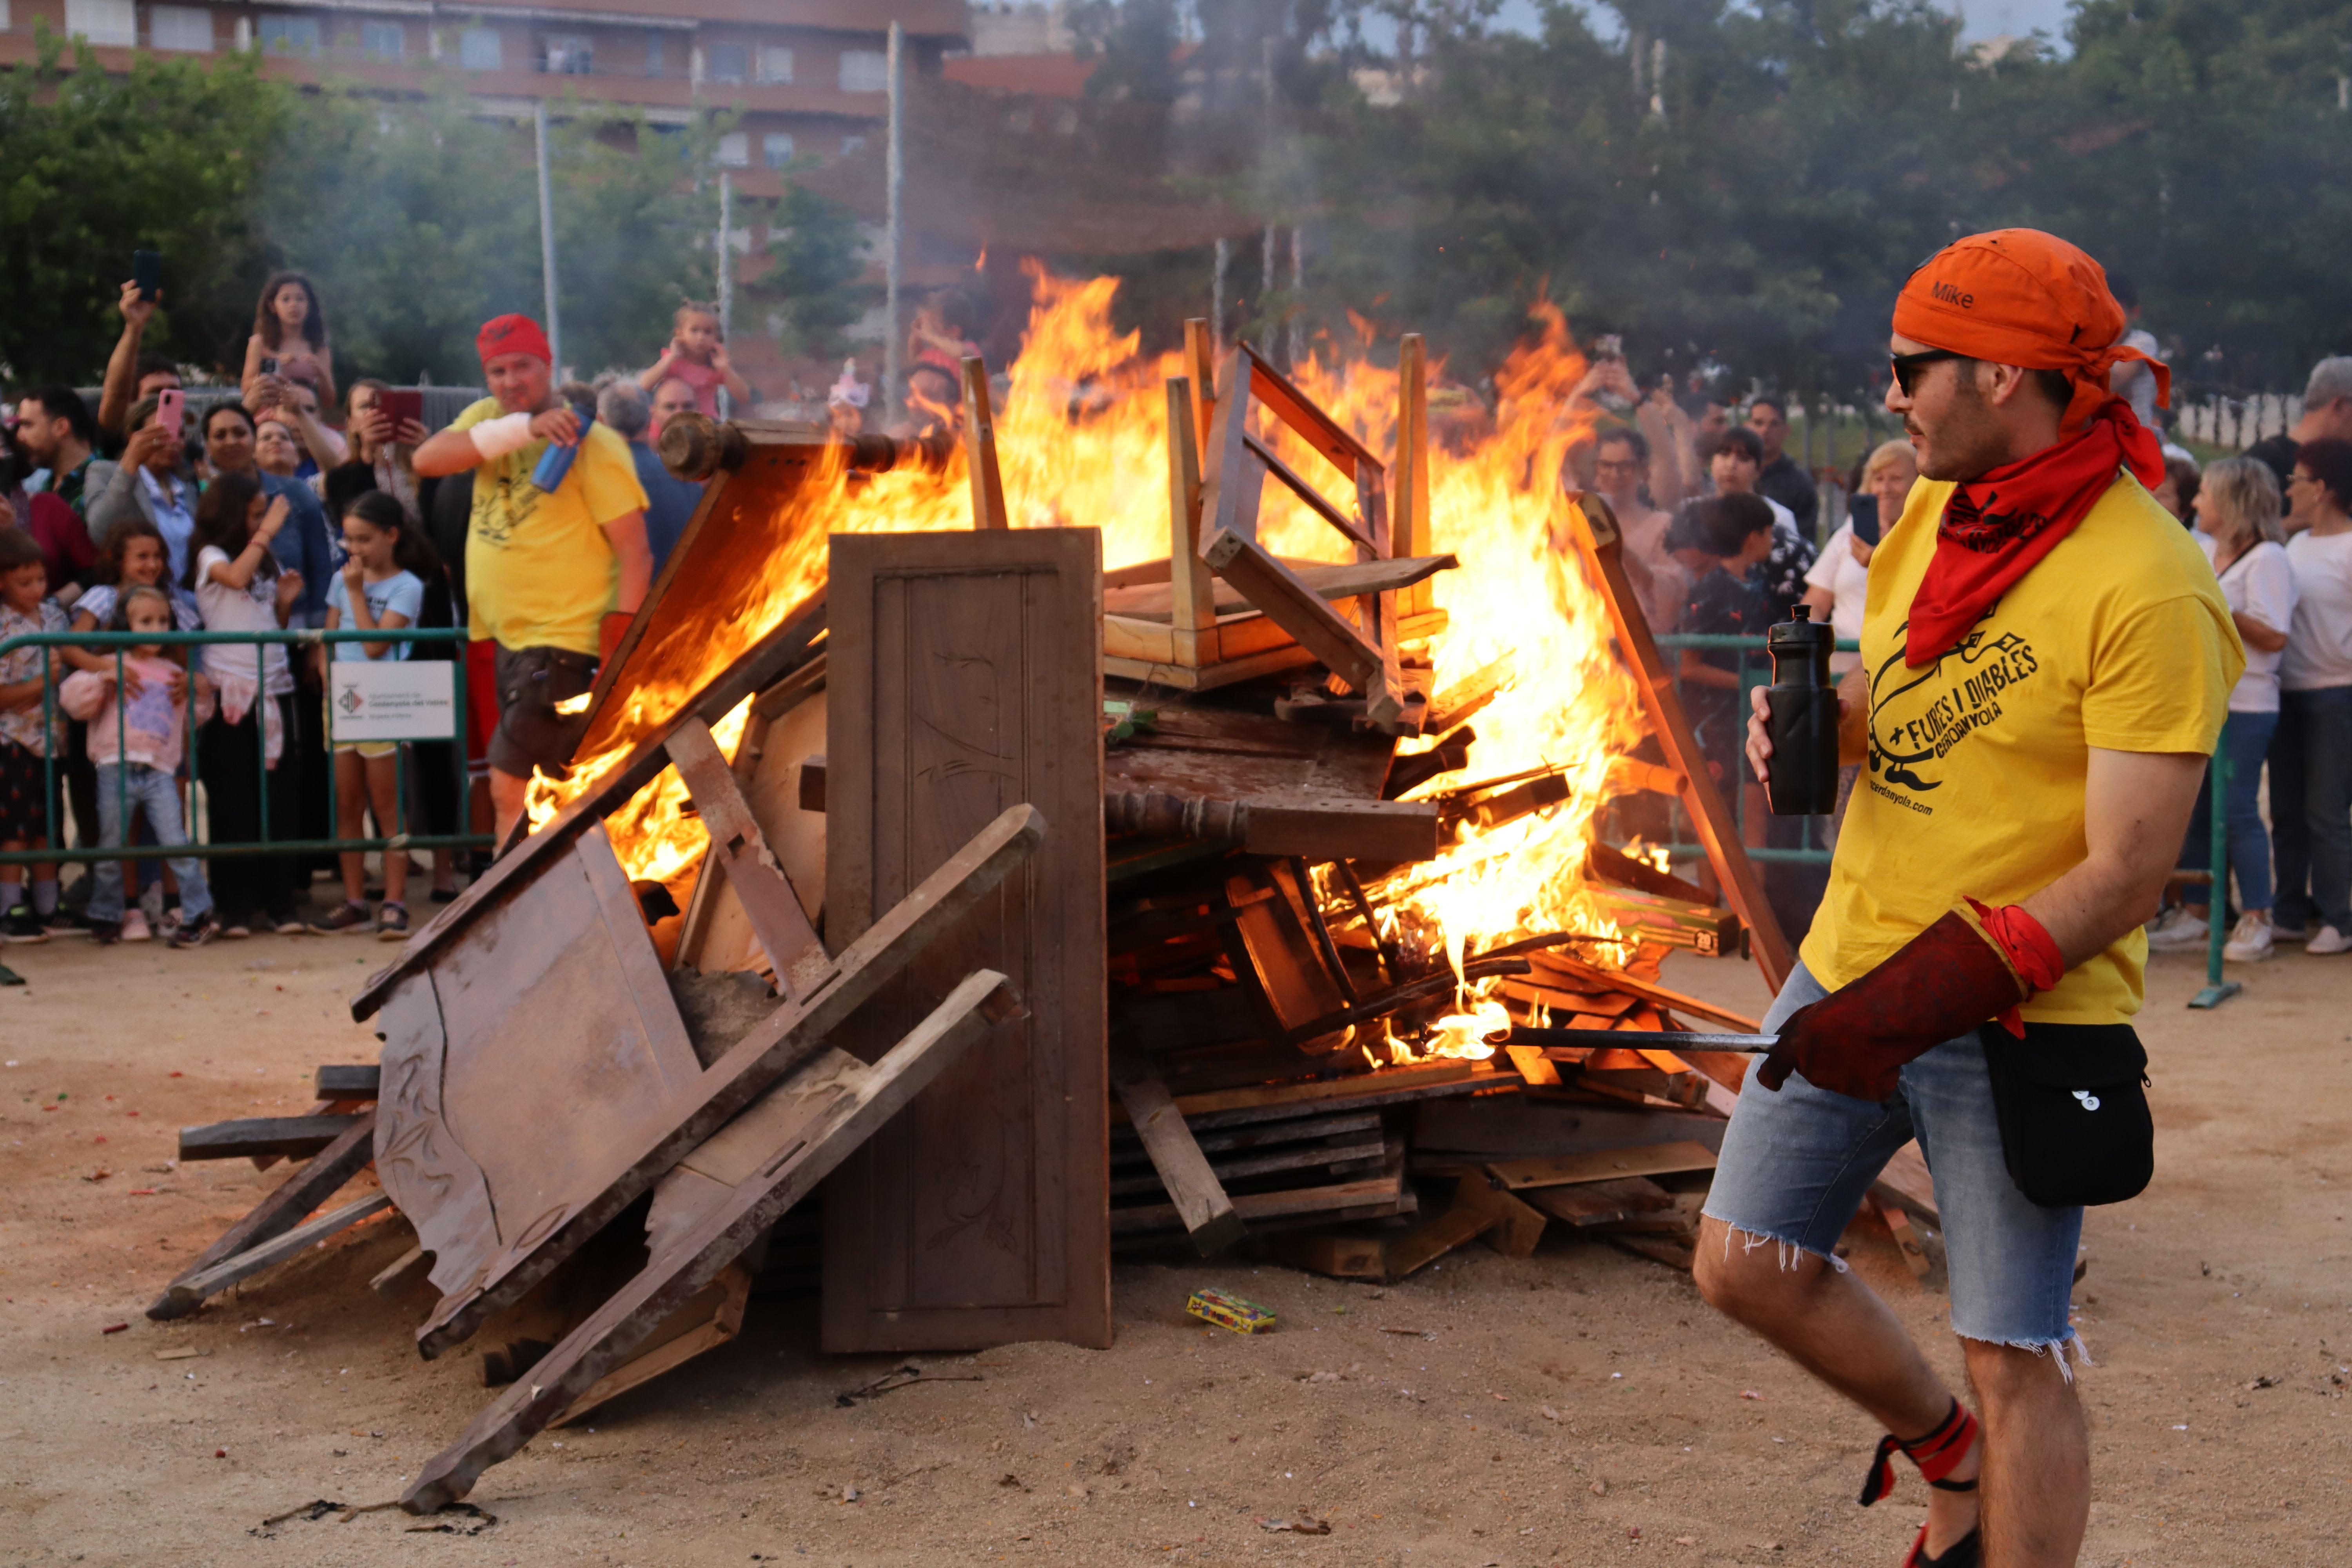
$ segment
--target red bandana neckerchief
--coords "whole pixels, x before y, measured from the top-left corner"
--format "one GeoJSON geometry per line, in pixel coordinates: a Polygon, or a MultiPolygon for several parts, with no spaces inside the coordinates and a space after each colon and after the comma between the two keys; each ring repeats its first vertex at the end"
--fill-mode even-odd
{"type": "Polygon", "coordinates": [[[1936,549],[1910,607],[1905,661],[1912,668],[1931,664],[1956,647],[1980,616],[2077,527],[2124,468],[2150,489],[2161,482],[2165,471],[2159,439],[2138,422],[2128,402],[2112,397],[2094,413],[2083,433],[2023,459],[1994,469],[1953,489],[1938,524],[1936,549]]]}

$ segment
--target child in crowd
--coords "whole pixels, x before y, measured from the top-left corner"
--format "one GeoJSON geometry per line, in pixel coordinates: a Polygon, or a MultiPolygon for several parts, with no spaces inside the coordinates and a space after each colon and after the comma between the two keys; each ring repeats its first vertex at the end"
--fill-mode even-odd
{"type": "Polygon", "coordinates": [[[828,390],[827,400],[828,421],[833,431],[845,439],[854,439],[863,433],[865,412],[871,396],[871,385],[857,379],[855,357],[845,360],[840,377],[828,390]]]}
{"type": "MultiPolygon", "coordinates": [[[[1692,574],[1693,586],[1678,624],[1683,634],[1754,636],[1765,626],[1762,605],[1748,578],[1748,570],[1772,553],[1775,517],[1769,503],[1753,493],[1732,493],[1685,505],[1670,530],[1667,542],[1677,562],[1692,574]]],[[[1720,785],[1738,780],[1745,732],[1739,656],[1734,651],[1683,649],[1679,669],[1685,706],[1710,773],[1720,785]]]]}
{"type": "MultiPolygon", "coordinates": [[[[206,644],[201,666],[218,695],[219,708],[198,731],[198,754],[214,840],[223,844],[261,840],[265,799],[271,837],[291,838],[299,833],[289,768],[279,766],[292,725],[293,682],[283,645],[206,644]]],[[[286,497],[266,497],[254,475],[231,471],[215,478],[200,500],[186,584],[195,595],[206,631],[267,632],[281,629],[301,595],[300,574],[278,566],[269,545],[291,515],[286,497]]],[[[294,913],[296,865],[282,854],[226,856],[215,870],[213,894],[227,937],[247,936],[257,913],[282,935],[306,929],[294,913]]]]}
{"type": "MultiPolygon", "coordinates": [[[[345,511],[342,527],[347,563],[328,588],[327,629],[394,630],[415,624],[423,605],[426,580],[439,576],[439,564],[421,529],[408,526],[398,500],[379,489],[357,495],[345,511]]],[[[373,809],[380,837],[394,837],[406,831],[399,812],[400,745],[396,742],[337,742],[332,750],[340,837],[363,838],[366,816],[373,809]]],[[[346,901],[311,928],[327,934],[361,932],[368,929],[363,853],[347,850],[339,856],[346,901]]],[[[382,855],[384,895],[373,929],[382,941],[404,941],[409,930],[405,904],[408,855],[401,848],[382,855]]],[[[362,641],[329,644],[333,663],[406,660],[413,647],[408,641],[362,641]]],[[[331,733],[334,683],[322,669],[331,733]]]]}
{"type": "MultiPolygon", "coordinates": [[[[102,670],[76,669],[60,687],[59,704],[88,724],[88,752],[96,767],[101,844],[110,847],[127,843],[131,811],[142,811],[158,843],[173,847],[188,842],[182,817],[177,773],[184,752],[183,715],[173,693],[184,674],[157,644],[132,647],[123,657],[120,686],[111,658],[102,670]]],[[[169,861],[180,890],[182,921],[170,941],[176,949],[201,946],[220,933],[201,863],[191,856],[169,861]]],[[[111,944],[126,936],[126,919],[145,921],[135,906],[126,912],[122,863],[98,862],[88,912],[90,934],[100,944],[111,944]]],[[[152,584],[132,584],[118,595],[108,629],[152,635],[173,630],[178,617],[169,591],[152,584]]],[[[210,682],[199,673],[195,680],[198,721],[210,716],[210,682]]]]}
{"type": "Polygon", "coordinates": [[[276,402],[275,389],[257,387],[265,376],[284,378],[289,372],[308,371],[321,405],[333,403],[335,397],[331,352],[321,308],[310,280],[299,272],[281,270],[268,276],[257,304],[255,331],[248,341],[241,384],[246,407],[263,408],[276,402]]]}
{"type": "Polygon", "coordinates": [[[667,380],[683,380],[693,389],[697,406],[706,416],[718,417],[718,394],[723,386],[740,413],[747,412],[756,399],[753,389],[733,369],[726,353],[718,312],[713,306],[688,300],[682,303],[674,315],[674,337],[655,364],[638,375],[639,384],[649,394],[657,393],[667,380]]]}
{"type": "MultiPolygon", "coordinates": [[[[193,595],[170,581],[168,545],[157,524],[136,513],[123,519],[109,534],[101,580],[73,605],[73,630],[121,629],[113,625],[122,595],[145,586],[165,595],[173,611],[173,630],[200,630],[203,624],[193,595]]],[[[165,868],[162,880],[142,873],[140,862],[125,861],[121,871],[134,886],[145,885],[145,893],[122,921],[121,941],[146,941],[163,914],[166,897],[176,890],[176,873],[165,868]]],[[[62,654],[71,668],[113,679],[115,666],[112,649],[68,647],[62,654]]],[[[185,648],[173,647],[162,654],[171,702],[176,707],[184,694],[185,648]]],[[[125,694],[134,701],[142,700],[146,680],[127,660],[124,668],[125,694]]],[[[94,734],[85,742],[85,753],[92,753],[97,742],[94,734]]]]}
{"type": "MultiPolygon", "coordinates": [[[[47,702],[49,684],[65,668],[49,649],[26,647],[0,657],[0,851],[47,848],[47,831],[57,803],[51,777],[62,779],[62,767],[52,773],[47,759],[57,754],[63,733],[47,702]]],[[[24,529],[0,526],[0,642],[23,635],[67,630],[67,615],[47,595],[47,570],[39,543],[24,529]]],[[[47,940],[47,923],[59,910],[56,866],[34,864],[32,903],[26,904],[21,864],[0,865],[0,931],[11,942],[36,943],[47,940]]]]}

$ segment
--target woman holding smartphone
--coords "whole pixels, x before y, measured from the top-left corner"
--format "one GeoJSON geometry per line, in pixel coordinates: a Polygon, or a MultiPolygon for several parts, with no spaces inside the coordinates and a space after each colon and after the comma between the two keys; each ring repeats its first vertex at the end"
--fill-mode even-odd
{"type": "Polygon", "coordinates": [[[276,405],[284,391],[276,379],[299,365],[308,365],[322,405],[335,400],[332,357],[322,310],[310,280],[299,271],[280,270],[268,276],[257,306],[255,331],[248,341],[240,384],[247,407],[259,409],[276,405]]]}

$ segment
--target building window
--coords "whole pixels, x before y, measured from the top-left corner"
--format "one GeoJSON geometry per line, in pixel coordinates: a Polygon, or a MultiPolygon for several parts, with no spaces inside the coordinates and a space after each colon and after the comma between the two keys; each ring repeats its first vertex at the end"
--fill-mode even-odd
{"type": "Polygon", "coordinates": [[[782,169],[790,163],[794,154],[794,141],[791,133],[769,132],[762,136],[763,163],[769,169],[782,169]]]}
{"type": "Polygon", "coordinates": [[[462,30],[459,37],[459,63],[462,68],[472,70],[497,70],[502,67],[502,47],[500,34],[493,28],[468,27],[462,30]]]}
{"type": "Polygon", "coordinates": [[[761,83],[788,84],[794,80],[794,52],[789,47],[763,45],[758,49],[758,79],[761,83]]]}
{"type": "Polygon", "coordinates": [[[587,35],[546,35],[542,40],[541,69],[546,73],[562,75],[587,75],[593,73],[593,40],[587,35]]]}
{"type": "Polygon", "coordinates": [[[261,47],[266,53],[307,56],[319,53],[322,45],[320,21],[315,16],[264,16],[258,19],[258,37],[261,47]]]}
{"type": "Polygon", "coordinates": [[[875,92],[887,90],[887,59],[884,52],[866,50],[845,50],[840,57],[838,83],[840,90],[847,92],[875,92]]]}
{"type": "Polygon", "coordinates": [[[740,132],[723,134],[718,142],[717,162],[723,166],[732,168],[747,167],[750,163],[749,139],[748,134],[740,132]]]}
{"type": "Polygon", "coordinates": [[[862,150],[866,142],[866,138],[862,135],[850,134],[843,136],[840,146],[840,152],[843,156],[849,156],[862,150]]]}
{"type": "Polygon", "coordinates": [[[750,47],[741,43],[715,43],[709,47],[709,59],[711,80],[722,84],[742,84],[748,79],[750,68],[750,47]]]}
{"type": "Polygon", "coordinates": [[[645,55],[645,75],[650,78],[658,78],[664,74],[665,37],[660,30],[647,30],[645,55]]]}
{"type": "Polygon", "coordinates": [[[136,18],[133,0],[68,0],[66,8],[66,30],[70,37],[82,38],[93,45],[131,47],[136,44],[136,18]]]}
{"type": "Polygon", "coordinates": [[[214,47],[212,11],[203,6],[154,5],[150,10],[150,41],[154,49],[187,52],[210,52],[214,47]]]}
{"type": "Polygon", "coordinates": [[[373,60],[398,61],[404,57],[404,27],[398,22],[367,21],[362,25],[362,50],[366,58],[373,60]]]}

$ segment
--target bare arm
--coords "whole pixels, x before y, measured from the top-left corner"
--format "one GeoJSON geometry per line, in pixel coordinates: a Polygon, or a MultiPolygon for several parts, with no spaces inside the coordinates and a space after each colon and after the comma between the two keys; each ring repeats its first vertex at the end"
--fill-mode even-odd
{"type": "Polygon", "coordinates": [[[667,377],[677,353],[677,344],[674,341],[666,346],[654,364],[639,374],[635,379],[640,386],[650,395],[657,391],[661,384],[667,377]]]}
{"type": "MultiPolygon", "coordinates": [[[[446,476],[472,468],[488,459],[474,436],[475,426],[464,429],[446,428],[420,443],[411,457],[410,468],[420,478],[446,476]]],[[[581,424],[570,406],[560,404],[536,414],[530,419],[530,437],[569,445],[580,440],[581,424]]],[[[480,428],[501,426],[505,416],[496,420],[484,421],[480,428]]],[[[499,456],[518,448],[510,446],[488,456],[499,456]]]]}
{"type": "Polygon", "coordinates": [[[634,615],[642,604],[652,581],[653,564],[642,510],[633,510],[603,525],[604,531],[619,561],[619,579],[615,613],[634,615]]]}
{"type": "Polygon", "coordinates": [[[2244,611],[2232,611],[2232,619],[2243,642],[2254,650],[2268,653],[2282,651],[2288,637],[2284,632],[2275,629],[2244,611]]]}
{"type": "Polygon", "coordinates": [[[2085,858],[2021,904],[2054,938],[2070,969],[2099,952],[2147,919],[2158,902],[2164,882],[2175,863],[2208,760],[2203,754],[2127,752],[2092,748],[2089,752],[2084,805],[2085,858]]]}
{"type": "Polygon", "coordinates": [[[109,432],[121,432],[137,389],[137,365],[143,331],[160,302],[160,289],[156,301],[141,300],[136,282],[123,283],[120,307],[124,319],[124,329],[112,352],[105,374],[98,414],[100,427],[109,432]]]}

